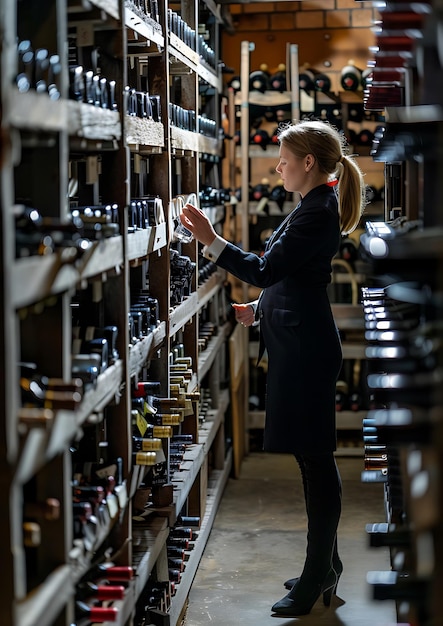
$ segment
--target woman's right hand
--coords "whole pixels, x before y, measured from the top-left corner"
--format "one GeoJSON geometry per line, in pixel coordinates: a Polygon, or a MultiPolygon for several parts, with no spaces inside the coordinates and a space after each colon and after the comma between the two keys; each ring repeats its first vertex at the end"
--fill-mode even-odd
{"type": "Polygon", "coordinates": [[[253,307],[250,303],[245,303],[241,304],[233,303],[232,305],[235,311],[235,315],[236,321],[246,327],[251,326],[255,321],[255,312],[253,307]]]}
{"type": "Polygon", "coordinates": [[[187,203],[180,214],[180,221],[187,229],[191,231],[195,238],[203,244],[203,245],[208,246],[215,240],[216,234],[210,221],[203,211],[191,204],[187,203]]]}

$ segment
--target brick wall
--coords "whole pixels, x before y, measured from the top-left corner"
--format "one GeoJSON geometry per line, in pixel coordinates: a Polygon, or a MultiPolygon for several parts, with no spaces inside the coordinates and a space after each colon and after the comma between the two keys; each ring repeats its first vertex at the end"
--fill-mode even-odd
{"type": "MultiPolygon", "coordinates": [[[[339,79],[341,68],[352,59],[358,67],[364,69],[370,56],[369,47],[374,44],[373,24],[379,15],[370,2],[358,2],[354,0],[303,0],[299,2],[272,2],[229,5],[235,32],[232,36],[223,32],[222,41],[222,59],[236,74],[240,74],[240,53],[241,41],[246,40],[255,43],[255,50],[251,52],[250,61],[251,71],[258,69],[262,63],[266,63],[271,71],[281,63],[286,63],[286,48],[288,43],[298,44],[299,66],[306,64],[328,74],[331,78],[333,91],[340,91],[339,79]]],[[[230,75],[225,75],[226,82],[230,80],[230,75]]]]}

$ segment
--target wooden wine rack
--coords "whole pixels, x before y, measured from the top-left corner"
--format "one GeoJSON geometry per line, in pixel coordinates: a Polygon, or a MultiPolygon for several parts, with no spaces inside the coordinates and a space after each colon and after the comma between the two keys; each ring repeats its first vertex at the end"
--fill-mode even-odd
{"type": "MultiPolygon", "coordinates": [[[[133,567],[136,576],[127,584],[124,599],[114,601],[119,626],[135,622],[149,580],[168,581],[167,539],[180,514],[200,516],[198,536],[174,596],[152,617],[172,626],[179,622],[232,465],[228,341],[233,328],[224,287],[225,273],[215,269],[206,280],[198,281],[200,258],[196,241],[181,247],[173,241],[174,220],[170,204],[176,194],[197,192],[204,186],[220,184],[223,139],[171,126],[169,112],[172,95],[181,106],[220,123],[222,86],[219,65],[211,66],[170,30],[168,1],[159,2],[158,19],[143,13],[142,3],[119,0],[46,0],[36,3],[6,0],[0,10],[1,63],[0,106],[2,124],[0,185],[1,290],[0,475],[7,505],[1,523],[0,557],[4,580],[0,616],[2,626],[67,626],[74,623],[77,585],[100,560],[133,567]],[[133,502],[138,486],[132,461],[131,392],[138,380],[159,381],[162,397],[170,397],[171,355],[179,343],[192,361],[193,374],[183,391],[188,394],[186,417],[173,433],[192,433],[194,442],[187,447],[179,471],[169,473],[174,498],[165,508],[146,504],[146,521],[133,521],[133,502]],[[22,407],[19,362],[34,362],[40,374],[71,382],[73,307],[79,299],[91,325],[110,324],[117,326],[116,359],[85,389],[76,410],[22,407]],[[122,458],[123,479],[109,496],[106,521],[98,523],[93,540],[87,542],[74,536],[72,449],[91,431],[100,434],[94,445],[107,444],[110,456],[122,458]],[[16,254],[16,214],[24,204],[37,209],[43,218],[61,226],[70,223],[73,203],[117,205],[118,233],[91,240],[82,253],[72,245],[56,246],[47,254],[16,254]],[[59,57],[57,83],[59,98],[17,87],[17,75],[22,69],[16,42],[30,40],[33,50],[44,49],[59,57]],[[92,58],[97,73],[115,81],[115,110],[104,109],[69,98],[69,68],[77,63],[87,69],[92,58]],[[147,287],[158,303],[160,317],[151,331],[131,341],[127,328],[133,290],[147,287]],[[29,549],[23,533],[28,498],[41,502],[50,497],[60,502],[60,516],[54,520],[37,519],[40,539],[29,549]],[[128,203],[140,195],[161,198],[165,218],[129,232],[128,203]],[[196,264],[190,288],[179,303],[171,304],[171,252],[172,248],[196,264]],[[160,97],[159,120],[145,119],[128,115],[127,86],[160,97]],[[198,350],[199,325],[202,314],[216,329],[205,350],[198,350]],[[201,420],[198,396],[204,386],[213,402],[201,420]]],[[[183,2],[172,6],[198,34],[200,24],[207,24],[207,42],[219,56],[219,31],[223,26],[213,2],[183,2]]],[[[221,231],[224,205],[214,226],[221,231]]]]}

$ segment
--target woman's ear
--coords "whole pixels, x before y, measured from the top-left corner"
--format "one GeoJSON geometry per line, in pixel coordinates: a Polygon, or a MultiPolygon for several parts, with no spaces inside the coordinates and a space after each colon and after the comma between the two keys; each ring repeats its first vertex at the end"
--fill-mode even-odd
{"type": "Polygon", "coordinates": [[[310,154],[308,154],[306,155],[306,159],[305,166],[306,172],[309,172],[311,170],[315,163],[315,159],[314,155],[310,154]]]}

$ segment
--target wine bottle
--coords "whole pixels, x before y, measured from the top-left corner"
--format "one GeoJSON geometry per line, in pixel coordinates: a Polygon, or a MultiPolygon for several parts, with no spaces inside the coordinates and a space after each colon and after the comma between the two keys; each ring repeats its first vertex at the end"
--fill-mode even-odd
{"type": "Polygon", "coordinates": [[[168,539],[167,540],[167,545],[173,547],[175,547],[179,549],[188,551],[193,549],[193,545],[188,538],[180,537],[176,537],[169,535],[168,539]]]}
{"type": "Polygon", "coordinates": [[[373,589],[373,598],[379,600],[393,600],[400,601],[402,600],[413,603],[426,603],[428,598],[430,581],[424,578],[420,578],[407,574],[400,574],[399,572],[388,570],[390,571],[376,571],[368,572],[367,580],[373,589]]]}
{"type": "Polygon", "coordinates": [[[362,71],[356,67],[353,60],[349,60],[347,65],[344,66],[341,71],[340,82],[342,88],[346,91],[357,91],[361,87],[362,79],[362,71]]]}
{"type": "Polygon", "coordinates": [[[132,460],[134,465],[149,466],[153,466],[157,464],[157,453],[150,451],[136,451],[138,452],[133,452],[132,456],[132,460]]]}
{"type": "Polygon", "coordinates": [[[133,442],[133,451],[156,451],[162,449],[162,442],[160,438],[144,438],[133,436],[132,440],[133,442]]]}
{"type": "Polygon", "coordinates": [[[236,92],[240,91],[241,87],[240,76],[237,75],[232,77],[228,84],[228,87],[236,92]]]}
{"type": "Polygon", "coordinates": [[[111,607],[101,607],[91,606],[81,601],[77,601],[75,607],[76,619],[88,618],[91,623],[96,623],[113,622],[117,621],[118,616],[118,612],[117,608],[111,607]]]}
{"type": "Polygon", "coordinates": [[[168,557],[168,564],[169,568],[177,570],[181,572],[185,571],[185,565],[183,560],[179,558],[168,557]]]}
{"type": "Polygon", "coordinates": [[[327,93],[331,91],[331,81],[329,77],[325,74],[319,71],[315,76],[314,82],[315,90],[323,93],[327,93]]]}
{"type": "Polygon", "coordinates": [[[42,502],[25,502],[24,507],[24,517],[26,518],[43,519],[49,521],[54,521],[59,519],[60,515],[60,501],[55,498],[48,498],[42,502]]]}
{"type": "Polygon", "coordinates": [[[341,390],[337,389],[336,392],[335,397],[335,401],[336,411],[339,412],[343,411],[345,409],[347,402],[347,397],[345,393],[341,390]]]}
{"type": "Polygon", "coordinates": [[[20,363],[20,386],[23,406],[28,407],[37,407],[56,410],[64,409],[69,410],[73,410],[77,409],[82,399],[83,387],[83,383],[78,379],[68,382],[61,379],[49,378],[38,373],[35,364],[31,363],[20,363]]]}
{"type": "Polygon", "coordinates": [[[164,398],[165,397],[148,396],[149,403],[161,413],[172,412],[178,412],[178,410],[185,410],[185,400],[176,397],[164,398]]]}
{"type": "Polygon", "coordinates": [[[168,568],[169,578],[172,581],[178,583],[181,581],[181,576],[182,574],[180,570],[175,568],[168,568]]]}
{"type": "Polygon", "coordinates": [[[102,580],[125,582],[130,581],[135,577],[135,569],[130,566],[119,566],[109,563],[102,563],[95,566],[88,571],[85,580],[97,581],[102,580]]]}
{"type": "Polygon", "coordinates": [[[367,146],[372,146],[373,138],[374,140],[374,135],[372,131],[367,128],[364,128],[358,133],[357,138],[357,143],[358,145],[367,146]]]}
{"type": "Polygon", "coordinates": [[[121,585],[98,585],[90,581],[86,581],[79,584],[76,589],[76,599],[82,601],[90,599],[101,601],[120,600],[124,598],[125,592],[125,587],[121,585]]]}
{"type": "Polygon", "coordinates": [[[157,413],[148,417],[153,425],[166,426],[176,426],[180,424],[183,420],[181,413],[157,413]]]}
{"type": "Polygon", "coordinates": [[[262,70],[255,70],[250,73],[249,78],[249,91],[258,91],[262,93],[269,89],[269,77],[267,73],[262,70]]]}
{"type": "Polygon", "coordinates": [[[175,558],[177,558],[183,561],[184,561],[186,554],[185,556],[185,551],[184,549],[177,546],[169,545],[167,547],[167,551],[168,557],[175,558]]]}
{"type": "Polygon", "coordinates": [[[388,467],[388,459],[387,454],[372,454],[370,455],[365,455],[364,460],[364,464],[365,470],[382,470],[388,467]]]}
{"type": "Polygon", "coordinates": [[[299,69],[299,88],[307,92],[313,91],[315,88],[314,80],[315,82],[315,75],[314,71],[305,64],[302,68],[299,69]]]}
{"type": "Polygon", "coordinates": [[[173,433],[172,426],[166,425],[157,425],[149,423],[145,417],[137,410],[132,410],[131,412],[133,429],[133,435],[136,437],[162,439],[171,437],[173,433]]]}
{"type": "Polygon", "coordinates": [[[176,443],[184,443],[188,445],[192,444],[194,440],[194,438],[192,434],[174,434],[171,438],[171,442],[176,443]]]}
{"type": "Polygon", "coordinates": [[[269,134],[266,130],[262,129],[258,129],[250,136],[250,142],[251,144],[260,146],[263,150],[266,150],[267,146],[270,142],[270,138],[269,134]]]}
{"type": "Polygon", "coordinates": [[[363,399],[361,393],[360,393],[356,390],[351,393],[349,397],[349,407],[351,411],[357,412],[363,409],[363,399]]]}
{"type": "Polygon", "coordinates": [[[136,389],[133,391],[133,395],[137,397],[142,397],[150,395],[157,395],[160,391],[160,383],[157,381],[142,381],[137,383],[136,389]]]}
{"type": "Polygon", "coordinates": [[[198,516],[179,515],[177,518],[177,525],[187,527],[200,527],[201,518],[198,516]]]}
{"type": "Polygon", "coordinates": [[[340,257],[348,262],[352,265],[358,258],[358,249],[356,244],[354,240],[350,237],[344,237],[340,243],[339,252],[340,257]]]}
{"type": "Polygon", "coordinates": [[[369,536],[370,547],[406,547],[411,545],[411,532],[409,528],[402,528],[395,524],[383,522],[384,523],[366,524],[366,531],[369,536]]]}
{"type": "Polygon", "coordinates": [[[280,63],[277,68],[275,72],[270,76],[269,81],[270,89],[274,91],[282,92],[286,91],[287,86],[286,75],[286,66],[284,63],[280,63]]]}
{"type": "Polygon", "coordinates": [[[23,523],[23,542],[25,547],[30,548],[34,548],[38,547],[41,543],[41,528],[39,524],[32,522],[27,521],[23,523]]]}

